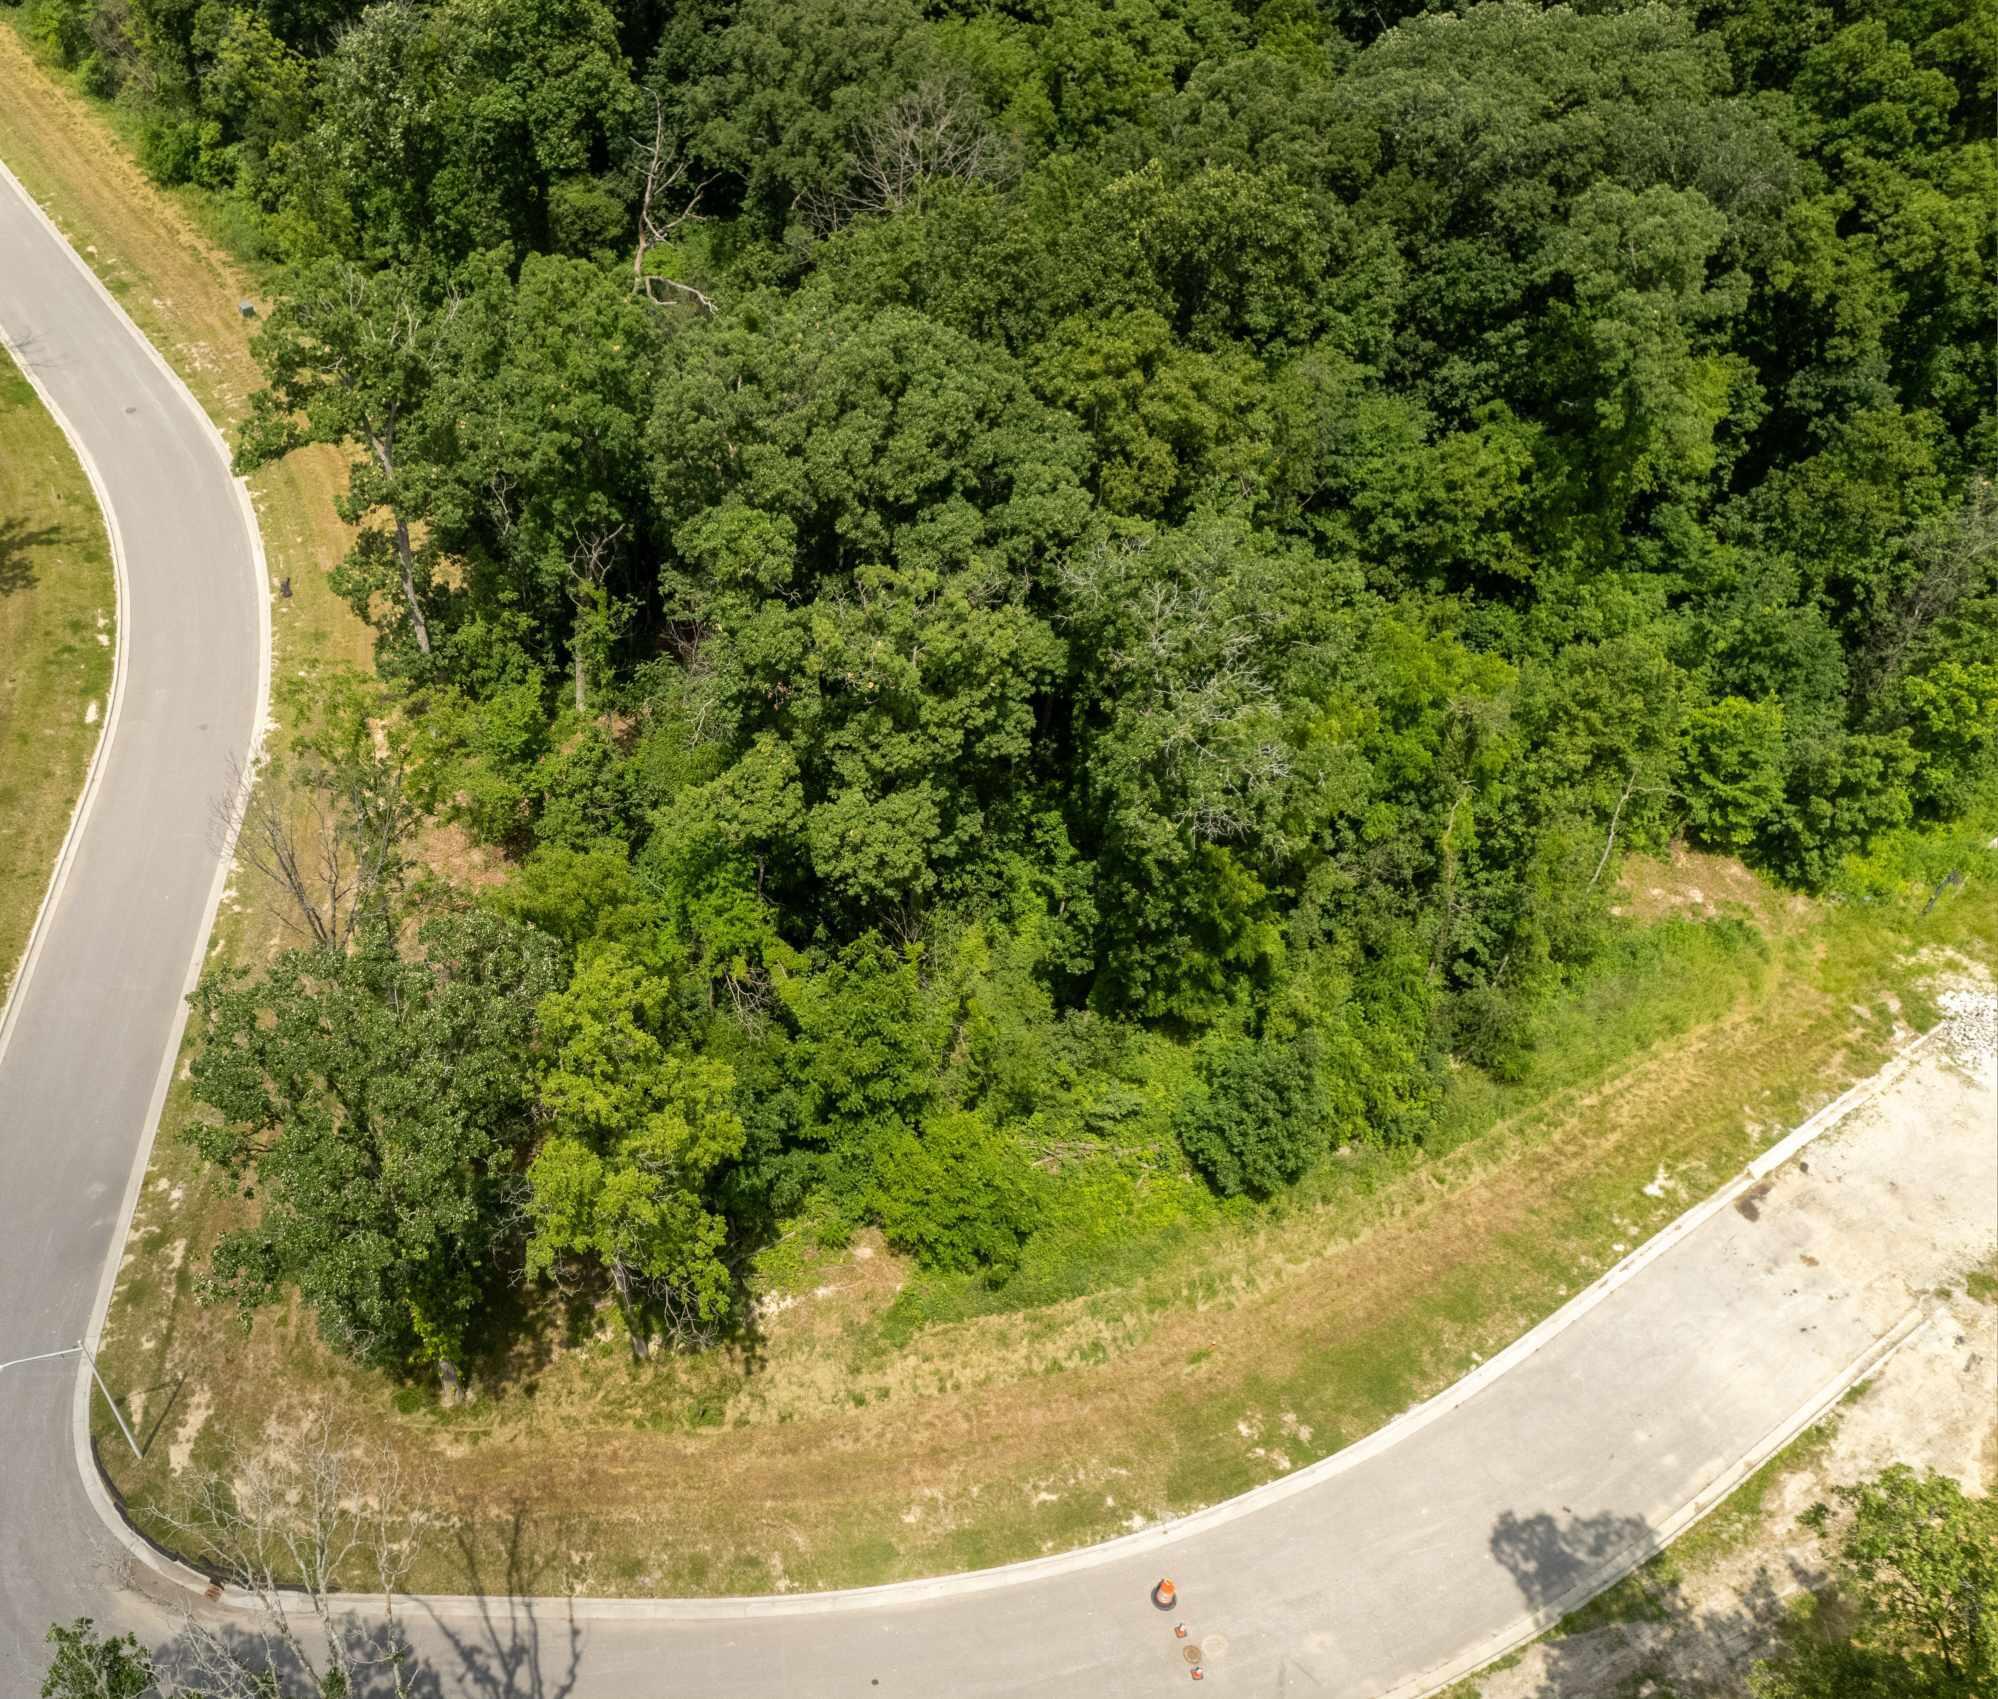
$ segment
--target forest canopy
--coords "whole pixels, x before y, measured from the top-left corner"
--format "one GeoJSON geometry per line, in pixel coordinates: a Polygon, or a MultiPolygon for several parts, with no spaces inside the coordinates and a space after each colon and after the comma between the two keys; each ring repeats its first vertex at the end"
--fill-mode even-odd
{"type": "Polygon", "coordinates": [[[1028,1283],[1048,1260],[1277,1194],[1338,1146],[1422,1141],[1451,1066],[1516,1076],[1547,1010],[1612,940],[1616,858],[1678,837],[1814,889],[1884,830],[1956,818],[1990,798],[1998,736],[1998,507],[1991,472],[1998,28],[1980,0],[1420,6],[1240,0],[27,0],[29,30],[134,119],[153,176],[204,191],[274,282],[243,469],[319,441],[352,457],[338,590],[376,630],[380,684],[320,705],[298,758],[368,862],[350,930],[199,996],[202,1147],[263,1202],[217,1254],[210,1286],[251,1307],[298,1288],[342,1349],[399,1368],[475,1346],[508,1272],[613,1292],[636,1336],[711,1337],[736,1311],[748,1252],[801,1222],[832,1239],[868,1223],[927,1266],[1028,1283]],[[504,853],[511,876],[469,909],[413,923],[395,824],[424,809],[504,853]]]}

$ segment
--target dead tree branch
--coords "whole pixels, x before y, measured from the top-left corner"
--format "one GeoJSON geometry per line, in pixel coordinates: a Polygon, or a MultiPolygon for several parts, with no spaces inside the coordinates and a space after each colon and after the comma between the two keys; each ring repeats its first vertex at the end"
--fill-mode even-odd
{"type": "Polygon", "coordinates": [[[264,1449],[230,1478],[210,1474],[166,1520],[202,1567],[255,1601],[253,1627],[225,1628],[189,1615],[162,1660],[186,1689],[219,1699],[259,1699],[273,1691],[272,1680],[294,1672],[309,1679],[312,1692],[381,1693],[403,1699],[415,1694],[417,1674],[393,1604],[413,1562],[413,1520],[399,1466],[390,1453],[368,1457],[339,1443],[332,1413],[321,1408],[295,1437],[273,1425],[264,1449]],[[366,1618],[339,1606],[339,1594],[357,1591],[379,1594],[381,1607],[366,1618]]]}
{"type": "Polygon", "coordinates": [[[421,809],[410,794],[406,762],[392,748],[334,762],[310,757],[292,773],[275,763],[254,777],[232,761],[230,788],[213,805],[213,831],[218,849],[252,871],[279,894],[278,912],[284,925],[320,948],[345,951],[362,919],[379,908],[399,886],[407,867],[405,847],[421,820],[421,809]]]}
{"type": "Polygon", "coordinates": [[[713,300],[698,288],[657,272],[647,272],[647,252],[672,238],[681,227],[700,218],[698,206],[709,180],[693,184],[679,210],[669,215],[658,209],[686,184],[686,160],[674,160],[668,167],[663,103],[655,96],[655,132],[644,154],[643,184],[633,265],[633,290],[656,304],[664,304],[657,291],[662,287],[678,292],[711,316],[718,310],[713,300]]]}

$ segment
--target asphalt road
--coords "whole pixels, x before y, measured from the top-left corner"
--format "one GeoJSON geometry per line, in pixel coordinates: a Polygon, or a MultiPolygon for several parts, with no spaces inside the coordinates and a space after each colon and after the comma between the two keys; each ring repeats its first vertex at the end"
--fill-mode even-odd
{"type": "MultiPolygon", "coordinates": [[[[1508,1369],[1453,1397],[1434,1418],[1187,1525],[1007,1577],[963,1578],[864,1597],[573,1609],[555,1601],[417,1602],[406,1614],[437,1694],[717,1699],[753,1696],[1152,1695],[1188,1684],[1184,1647],[1146,1596],[1159,1573],[1173,1573],[1214,1693],[1332,1699],[1409,1694],[1620,1572],[1838,1389],[1908,1320],[1918,1292],[1990,1245],[1998,1183],[1989,1083],[1872,1108],[1763,1183],[1673,1234],[1667,1247],[1508,1369]]],[[[216,883],[210,811],[247,744],[258,695],[261,592],[237,494],[199,416],[0,179],[0,322],[99,467],[127,564],[124,698],[74,861],[0,1045],[0,1360],[69,1343],[84,1332],[107,1265],[216,883]]],[[[120,1553],[81,1484],[71,1440],[73,1366],[59,1361],[0,1376],[0,1693],[34,1692],[48,1623],[82,1613],[155,1636],[168,1619],[122,1583],[120,1553]]]]}
{"type": "MultiPolygon", "coordinates": [[[[250,744],[263,648],[253,552],[236,489],[203,419],[7,180],[0,177],[0,324],[30,373],[88,451],[122,551],[122,687],[61,894],[46,914],[0,1036],[0,1361],[71,1344],[84,1334],[117,1233],[125,1195],[166,1052],[182,1018],[184,985],[210,909],[216,865],[210,814],[250,744]]],[[[0,1373],[0,1692],[25,1696],[39,1686],[40,1642],[51,1619],[102,1604],[96,1519],[80,1482],[70,1433],[74,1363],[59,1361],[0,1373]]]]}

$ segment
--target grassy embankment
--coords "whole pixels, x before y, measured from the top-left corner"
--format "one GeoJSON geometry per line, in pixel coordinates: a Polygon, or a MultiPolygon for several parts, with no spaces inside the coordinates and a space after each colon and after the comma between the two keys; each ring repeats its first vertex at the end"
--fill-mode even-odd
{"type": "MultiPolygon", "coordinates": [[[[193,1300],[194,1273],[240,1203],[216,1193],[173,1135],[192,1110],[183,1088],[171,1097],[112,1314],[104,1364],[148,1450],[143,1465],[101,1450],[142,1527],[202,1469],[217,1468],[314,1400],[331,1401],[344,1436],[400,1453],[432,1516],[413,1580],[418,1587],[695,1593],[852,1584],[1000,1561],[1083,1542],[1227,1495],[1341,1447],[1498,1349],[1815,1106],[1870,1069],[1929,1011],[1912,951],[1936,943],[1998,960],[1998,883],[1983,852],[1931,849],[1882,880],[1879,903],[1824,906],[1779,897],[1724,863],[1631,869],[1631,935],[1554,1020],[1529,1076],[1506,1086],[1467,1071],[1453,1082],[1444,1129],[1426,1152],[1346,1156],[1325,1166],[1287,1207],[1181,1244],[1153,1242],[1072,1274],[1077,1296],[1029,1310],[997,1308],[975,1287],[920,1278],[873,1242],[827,1254],[793,1243],[768,1259],[754,1349],[634,1367],[608,1338],[569,1346],[543,1336],[478,1371],[476,1401],[455,1410],[333,1360],[297,1310],[263,1315],[250,1332],[193,1300]],[[1969,858],[1971,882],[1922,919],[1929,862],[1969,858]]],[[[12,36],[0,31],[0,80],[23,92],[0,116],[0,147],[224,421],[255,381],[233,305],[246,285],[181,204],[145,184],[98,113],[26,65],[12,36]]],[[[331,512],[335,459],[300,457],[257,483],[273,572],[294,575],[300,599],[281,606],[279,675],[324,658],[358,659],[366,636],[324,593],[318,572],[341,546],[331,512]]],[[[225,914],[223,948],[252,962],[276,942],[272,921],[255,903],[225,914]]]]}
{"type": "Polygon", "coordinates": [[[5,355],[0,355],[0,1005],[4,1005],[104,726],[113,675],[117,593],[105,525],[83,469],[27,380],[5,355]]]}
{"type": "MultiPolygon", "coordinates": [[[[1227,1495],[1340,1448],[1500,1348],[1930,1019],[1919,950],[1939,943],[1998,960],[1998,884],[1987,867],[1925,922],[1920,890],[1880,907],[1808,905],[1764,894],[1729,917],[1661,921],[1638,933],[1554,1022],[1532,1076],[1511,1087],[1460,1075],[1447,1131],[1426,1154],[1362,1155],[1334,1161],[1280,1214],[1151,1251],[1149,1268],[1064,1303],[950,1320],[961,1294],[929,1284],[872,1242],[840,1254],[801,1253],[771,1279],[755,1351],[634,1368],[609,1338],[566,1347],[544,1337],[507,1362],[482,1364],[477,1401],[445,1411],[422,1386],[396,1387],[331,1359],[298,1311],[261,1317],[249,1333],[192,1301],[192,1271],[237,1204],[212,1193],[182,1151],[162,1146],[106,1354],[150,1443],[143,1467],[106,1455],[144,1525],[192,1479],[319,1398],[331,1401],[348,1438],[398,1452],[434,1516],[413,1581],[420,1587],[687,1593],[856,1584],[1005,1560],[1090,1540],[1227,1495]]],[[[1640,865],[1638,881],[1684,888],[1689,876],[1640,865]]]]}

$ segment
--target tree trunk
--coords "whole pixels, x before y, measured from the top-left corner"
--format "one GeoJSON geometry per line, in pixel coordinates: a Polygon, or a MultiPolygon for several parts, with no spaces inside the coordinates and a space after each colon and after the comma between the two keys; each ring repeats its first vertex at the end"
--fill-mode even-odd
{"type": "MultiPolygon", "coordinates": [[[[426,656],[432,652],[426,619],[416,592],[413,549],[407,523],[399,513],[395,513],[394,544],[402,586],[420,651],[426,656]]],[[[372,446],[376,461],[385,479],[390,480],[391,510],[394,478],[393,448],[394,422],[392,416],[387,425],[372,436],[372,446]]]]}
{"type": "Polygon", "coordinates": [[[427,656],[432,652],[426,620],[417,593],[414,581],[413,551],[406,522],[398,517],[395,524],[395,541],[402,586],[408,605],[417,642],[421,653],[427,656]]]}
{"type": "Polygon", "coordinates": [[[576,711],[580,715],[586,712],[586,670],[580,630],[581,620],[579,613],[578,627],[573,644],[574,699],[576,711]]]}
{"type": "Polygon", "coordinates": [[[627,1328],[628,1337],[634,1360],[643,1363],[648,1357],[648,1347],[632,1296],[628,1269],[619,1261],[612,1261],[611,1272],[619,1310],[627,1328]]]}

